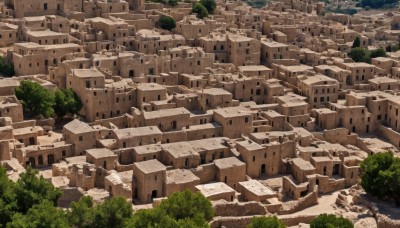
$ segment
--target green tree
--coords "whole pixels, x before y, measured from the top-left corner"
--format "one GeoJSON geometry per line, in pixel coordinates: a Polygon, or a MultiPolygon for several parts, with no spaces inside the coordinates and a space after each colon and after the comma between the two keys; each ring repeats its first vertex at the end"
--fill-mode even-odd
{"type": "Polygon", "coordinates": [[[168,3],[169,5],[174,6],[178,5],[178,1],[176,0],[169,0],[168,3]]]}
{"type": "Polygon", "coordinates": [[[172,194],[165,200],[161,202],[160,206],[159,206],[161,210],[165,211],[167,215],[177,220],[189,218],[195,218],[196,216],[200,216],[206,221],[211,220],[214,215],[214,212],[212,208],[211,202],[200,193],[193,193],[188,190],[180,192],[176,192],[172,194]]]}
{"type": "Polygon", "coordinates": [[[13,215],[18,208],[18,207],[14,190],[15,186],[15,183],[11,181],[8,177],[4,168],[0,166],[0,220],[0,227],[4,227],[8,222],[10,222],[13,215]]]}
{"type": "Polygon", "coordinates": [[[354,41],[352,47],[352,48],[356,48],[361,46],[361,42],[359,37],[357,36],[354,41]]]}
{"type": "Polygon", "coordinates": [[[112,197],[111,199],[107,200],[102,204],[96,207],[94,213],[94,218],[92,226],[94,228],[100,228],[109,227],[118,228],[123,227],[124,223],[132,216],[132,207],[131,203],[127,202],[125,198],[119,197],[112,197]]]}
{"type": "Polygon", "coordinates": [[[42,86],[35,82],[27,80],[23,80],[15,92],[16,96],[21,102],[26,112],[27,112],[33,117],[41,115],[47,118],[53,115],[54,111],[53,107],[54,105],[54,96],[52,92],[42,87],[42,86]]]}
{"type": "Polygon", "coordinates": [[[69,226],[67,218],[64,211],[55,207],[52,202],[47,201],[43,201],[41,204],[33,205],[33,207],[28,210],[26,214],[17,213],[13,217],[11,222],[7,224],[7,228],[68,228],[69,226]]]}
{"type": "Polygon", "coordinates": [[[249,228],[285,228],[286,226],[275,216],[271,217],[253,217],[252,222],[246,227],[249,228]]]}
{"type": "Polygon", "coordinates": [[[159,21],[160,21],[160,27],[163,29],[168,30],[170,31],[176,27],[176,21],[171,17],[162,15],[159,21]]]}
{"type": "Polygon", "coordinates": [[[0,56],[0,74],[6,76],[13,76],[15,75],[14,66],[12,64],[8,64],[4,58],[5,57],[0,56]]]}
{"type": "Polygon", "coordinates": [[[45,180],[42,176],[38,177],[38,171],[33,169],[29,165],[25,172],[21,174],[19,179],[16,183],[15,189],[16,199],[18,207],[18,212],[25,213],[32,207],[36,204],[40,204],[44,201],[48,201],[56,206],[59,198],[61,197],[62,193],[59,189],[55,188],[51,183],[45,180]]]}
{"type": "Polygon", "coordinates": [[[66,89],[62,90],[56,90],[54,97],[55,99],[54,107],[53,108],[56,115],[60,118],[64,117],[68,114],[73,115],[78,114],[79,110],[82,108],[82,104],[81,100],[77,94],[71,89],[66,89]]]}
{"type": "Polygon", "coordinates": [[[207,9],[208,13],[213,14],[216,7],[216,1],[214,0],[200,0],[200,3],[207,9]]]}
{"type": "Polygon", "coordinates": [[[373,9],[381,8],[385,6],[392,5],[392,6],[398,2],[398,0],[361,0],[361,6],[365,8],[366,9],[375,8],[373,9]]]}
{"type": "Polygon", "coordinates": [[[149,227],[158,228],[173,228],[178,227],[178,222],[172,218],[168,216],[162,211],[158,209],[146,209],[144,210],[140,210],[133,215],[132,217],[127,223],[126,227],[129,228],[145,228],[149,227]]]}
{"type": "Polygon", "coordinates": [[[371,60],[370,53],[369,51],[363,48],[359,47],[357,48],[353,48],[348,54],[349,57],[352,58],[353,61],[358,62],[363,62],[370,63],[371,60]]]}
{"type": "Polygon", "coordinates": [[[380,198],[393,198],[398,203],[400,203],[400,158],[395,158],[389,151],[384,153],[379,153],[369,156],[361,163],[360,167],[362,171],[361,180],[361,184],[365,191],[371,194],[380,198]]]}
{"type": "Polygon", "coordinates": [[[386,51],[382,48],[381,48],[371,51],[370,56],[372,58],[382,57],[386,57],[386,51]]]}
{"type": "Polygon", "coordinates": [[[128,221],[128,227],[144,227],[164,227],[169,228],[180,227],[184,228],[189,227],[208,227],[208,221],[210,221],[214,215],[214,212],[211,205],[211,202],[199,193],[193,193],[186,189],[185,191],[173,193],[157,207],[153,209],[140,211],[134,214],[134,216],[128,221]]]}
{"type": "Polygon", "coordinates": [[[79,201],[71,203],[70,208],[70,209],[67,213],[67,217],[70,225],[74,227],[81,228],[89,228],[93,226],[94,216],[94,204],[93,199],[89,196],[82,196],[79,201]]]}
{"type": "Polygon", "coordinates": [[[336,228],[334,227],[343,228],[353,228],[354,226],[351,221],[345,218],[341,217],[336,217],[335,215],[329,214],[321,214],[312,220],[310,226],[312,228],[336,228]]]}
{"type": "Polygon", "coordinates": [[[208,16],[208,13],[207,9],[200,3],[198,2],[194,4],[192,8],[192,13],[195,13],[197,17],[198,18],[202,19],[208,16]]]}

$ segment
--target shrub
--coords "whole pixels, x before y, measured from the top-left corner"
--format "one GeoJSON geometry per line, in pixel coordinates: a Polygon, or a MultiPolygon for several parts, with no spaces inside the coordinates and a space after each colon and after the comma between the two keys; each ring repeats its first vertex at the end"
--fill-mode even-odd
{"type": "Polygon", "coordinates": [[[341,217],[336,217],[335,215],[329,214],[322,214],[313,219],[310,225],[311,228],[332,228],[336,227],[345,228],[353,228],[354,226],[351,221],[345,218],[341,217]]]}
{"type": "Polygon", "coordinates": [[[160,23],[160,27],[163,29],[168,30],[170,31],[176,27],[176,22],[172,17],[166,16],[162,15],[159,21],[160,23]]]}

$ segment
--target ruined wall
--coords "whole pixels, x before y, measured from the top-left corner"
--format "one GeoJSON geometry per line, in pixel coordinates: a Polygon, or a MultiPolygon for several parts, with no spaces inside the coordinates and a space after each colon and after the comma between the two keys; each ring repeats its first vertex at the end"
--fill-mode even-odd
{"type": "MultiPolygon", "coordinates": [[[[249,224],[250,224],[253,217],[254,216],[245,216],[243,217],[214,217],[214,218],[210,224],[210,227],[213,228],[227,227],[232,228],[244,228],[249,224]]],[[[297,216],[291,216],[279,217],[279,218],[287,227],[299,225],[297,224],[301,223],[305,223],[309,224],[316,215],[299,215],[297,216]]]]}
{"type": "MultiPolygon", "coordinates": [[[[314,205],[318,204],[318,188],[316,187],[315,186],[313,192],[308,194],[304,197],[299,199],[296,203],[292,204],[286,204],[290,206],[286,209],[281,211],[276,212],[280,215],[287,214],[291,214],[299,211],[314,205]]],[[[282,207],[285,208],[285,207],[286,206],[282,207]]]]}
{"type": "Polygon", "coordinates": [[[216,167],[214,163],[210,163],[212,164],[208,164],[202,165],[198,167],[194,170],[192,171],[196,176],[200,178],[200,183],[203,184],[215,181],[216,177],[216,167]]]}
{"type": "Polygon", "coordinates": [[[265,209],[264,205],[259,202],[254,201],[246,202],[236,202],[216,201],[218,202],[213,202],[213,208],[215,209],[216,215],[217,216],[238,216],[259,215],[263,215],[267,214],[266,207],[265,209]]]}
{"type": "Polygon", "coordinates": [[[62,189],[63,193],[58,201],[58,204],[59,206],[64,208],[69,207],[70,203],[74,201],[79,201],[79,199],[84,195],[82,189],[74,187],[67,187],[69,188],[64,188],[62,189]]]}
{"type": "Polygon", "coordinates": [[[395,131],[390,128],[386,127],[382,125],[381,124],[378,128],[378,133],[382,134],[383,136],[389,140],[389,142],[398,148],[400,147],[400,133],[399,133],[395,131]]]}

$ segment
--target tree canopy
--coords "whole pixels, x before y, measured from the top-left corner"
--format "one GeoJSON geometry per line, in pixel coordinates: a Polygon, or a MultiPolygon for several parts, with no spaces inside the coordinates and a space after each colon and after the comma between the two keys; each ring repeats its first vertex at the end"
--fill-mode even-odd
{"type": "MultiPolygon", "coordinates": [[[[356,62],[360,62],[371,63],[371,58],[384,57],[386,56],[386,52],[385,49],[381,48],[374,50],[370,51],[364,48],[360,47],[354,47],[356,48],[352,48],[348,55],[352,60],[356,62]]],[[[353,44],[353,46],[358,44],[356,44],[356,39],[353,44]]]]}
{"type": "Polygon", "coordinates": [[[103,204],[95,205],[91,197],[82,197],[80,200],[71,204],[71,209],[67,213],[68,220],[72,226],[80,228],[92,228],[112,227],[117,228],[124,227],[125,222],[132,216],[132,207],[130,203],[125,200],[127,199],[120,197],[113,197],[107,200],[103,204]]]}
{"type": "Polygon", "coordinates": [[[23,80],[15,92],[17,98],[19,99],[23,106],[25,111],[29,113],[33,117],[41,115],[47,118],[54,114],[54,108],[53,110],[54,102],[54,94],[49,90],[43,87],[37,83],[29,80],[23,80]]]}
{"type": "Polygon", "coordinates": [[[73,115],[78,114],[79,111],[82,107],[82,103],[80,99],[76,93],[71,89],[65,89],[63,90],[56,90],[55,95],[55,101],[54,108],[53,108],[56,115],[60,118],[61,118],[69,114],[69,115],[73,115]]]}
{"type": "Polygon", "coordinates": [[[163,29],[168,30],[170,31],[176,27],[176,22],[172,17],[166,16],[162,15],[159,21],[160,23],[160,27],[163,29]]]}
{"type": "Polygon", "coordinates": [[[361,0],[360,5],[363,7],[368,7],[373,8],[375,9],[384,7],[386,5],[390,5],[395,4],[399,1],[397,0],[361,0]]]}
{"type": "Polygon", "coordinates": [[[386,57],[386,53],[385,49],[381,48],[374,50],[370,52],[370,57],[373,58],[382,57],[386,57]]]}
{"type": "MultiPolygon", "coordinates": [[[[0,227],[5,227],[8,223],[16,221],[11,227],[22,227],[17,225],[24,221],[34,221],[39,220],[45,222],[40,214],[45,211],[51,206],[54,207],[61,195],[61,191],[56,188],[42,177],[38,177],[38,171],[28,167],[26,172],[22,173],[18,181],[14,182],[10,181],[7,176],[4,168],[0,167],[0,227]]],[[[33,222],[27,227],[41,227],[39,226],[35,226],[33,222]]],[[[61,215],[59,214],[54,216],[61,215]]]]}
{"type": "Polygon", "coordinates": [[[394,157],[389,151],[384,153],[378,153],[373,155],[369,155],[361,164],[360,167],[362,171],[361,180],[361,184],[367,193],[369,193],[380,198],[392,198],[398,203],[400,203],[400,158],[394,157]]]}
{"type": "Polygon", "coordinates": [[[203,19],[204,18],[208,16],[208,12],[205,6],[204,6],[200,3],[198,2],[194,4],[192,8],[192,12],[196,14],[197,18],[203,19]]]}
{"type": "Polygon", "coordinates": [[[12,222],[8,223],[7,226],[9,228],[19,228],[23,227],[30,228],[66,228],[70,227],[66,216],[64,211],[55,207],[53,203],[45,200],[42,203],[33,205],[27,212],[26,214],[16,213],[12,218],[12,222]]]}
{"type": "Polygon", "coordinates": [[[42,116],[46,118],[52,117],[55,113],[59,119],[67,115],[73,115],[77,114],[83,105],[79,97],[72,89],[56,90],[55,93],[43,87],[37,83],[33,81],[28,80],[24,80],[16,90],[16,96],[22,104],[25,112],[29,114],[32,117],[42,116]]]}
{"type": "Polygon", "coordinates": [[[14,66],[12,64],[8,64],[4,58],[5,57],[0,56],[0,74],[4,76],[13,76],[15,75],[14,66]]]}
{"type": "Polygon", "coordinates": [[[273,216],[269,217],[253,217],[252,222],[246,227],[249,228],[284,228],[286,227],[276,216],[273,216]]]}
{"type": "Polygon", "coordinates": [[[331,214],[321,214],[312,220],[310,226],[312,228],[332,228],[336,227],[345,228],[352,228],[354,227],[353,223],[349,220],[345,218],[341,217],[336,217],[335,215],[331,214]]]}
{"type": "Polygon", "coordinates": [[[200,0],[200,2],[207,10],[209,14],[213,14],[216,7],[216,1],[214,0],[200,0]]]}
{"type": "Polygon", "coordinates": [[[361,42],[359,37],[357,36],[354,41],[352,47],[352,48],[356,48],[361,46],[361,42]]]}
{"type": "Polygon", "coordinates": [[[28,167],[25,173],[21,174],[20,178],[17,182],[13,182],[8,179],[5,169],[0,166],[0,227],[21,228],[19,227],[38,228],[46,228],[50,227],[59,228],[69,227],[82,228],[100,228],[109,227],[118,228],[127,227],[142,228],[152,227],[169,228],[205,228],[209,227],[208,222],[213,218],[214,214],[210,201],[204,197],[201,193],[193,193],[188,190],[174,193],[154,209],[141,210],[132,215],[132,205],[125,198],[119,197],[113,197],[100,204],[96,204],[91,197],[87,196],[81,197],[79,201],[71,203],[70,208],[65,211],[57,207],[57,202],[61,195],[61,191],[56,188],[49,182],[38,176],[38,171],[28,167]]]}
{"type": "Polygon", "coordinates": [[[172,227],[208,227],[208,222],[215,215],[211,205],[211,202],[200,193],[193,193],[188,190],[180,192],[176,192],[172,194],[157,207],[153,209],[143,210],[136,213],[128,223],[128,227],[172,227]]]}
{"type": "Polygon", "coordinates": [[[370,52],[366,49],[359,47],[355,47],[357,48],[353,48],[348,54],[349,57],[352,58],[353,61],[358,62],[363,62],[370,63],[371,61],[370,52]]]}

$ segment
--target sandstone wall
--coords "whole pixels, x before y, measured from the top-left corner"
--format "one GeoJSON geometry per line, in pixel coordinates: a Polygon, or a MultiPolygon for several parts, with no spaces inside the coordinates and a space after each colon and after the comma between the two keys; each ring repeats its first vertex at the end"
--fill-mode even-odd
{"type": "Polygon", "coordinates": [[[266,207],[265,209],[264,205],[259,202],[254,201],[246,202],[234,202],[218,201],[213,203],[213,208],[215,209],[216,215],[217,216],[238,216],[259,215],[263,215],[267,214],[266,207]]]}
{"type": "MultiPolygon", "coordinates": [[[[210,224],[210,227],[213,228],[227,227],[232,228],[244,228],[249,224],[250,224],[253,217],[254,216],[245,216],[241,217],[215,217],[210,224]]],[[[304,215],[292,216],[293,215],[289,216],[279,217],[279,218],[287,227],[299,225],[297,224],[301,223],[305,223],[309,224],[311,221],[315,216],[316,215],[304,215]]],[[[270,215],[265,215],[268,216],[270,215]]]]}
{"type": "Polygon", "coordinates": [[[313,191],[305,196],[306,197],[301,198],[295,203],[294,204],[292,203],[284,205],[283,204],[283,208],[287,208],[285,209],[277,212],[279,215],[290,214],[294,213],[314,205],[318,204],[318,190],[316,186],[313,191]],[[289,207],[284,207],[287,206],[289,207]]]}

